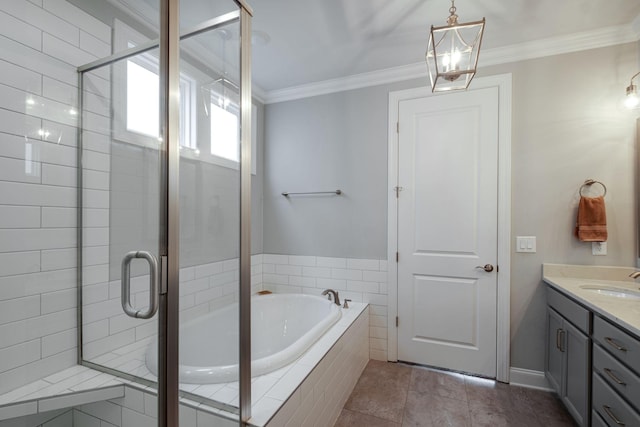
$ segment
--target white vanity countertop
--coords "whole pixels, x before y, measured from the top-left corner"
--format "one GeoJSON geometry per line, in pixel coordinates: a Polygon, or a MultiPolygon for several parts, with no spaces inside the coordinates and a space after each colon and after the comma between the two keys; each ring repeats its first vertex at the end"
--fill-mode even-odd
{"type": "Polygon", "coordinates": [[[640,301],[599,294],[591,290],[580,288],[584,285],[595,285],[640,291],[640,284],[627,276],[637,269],[625,267],[605,267],[547,264],[543,264],[543,280],[552,287],[569,296],[596,313],[640,337],[640,301]]]}

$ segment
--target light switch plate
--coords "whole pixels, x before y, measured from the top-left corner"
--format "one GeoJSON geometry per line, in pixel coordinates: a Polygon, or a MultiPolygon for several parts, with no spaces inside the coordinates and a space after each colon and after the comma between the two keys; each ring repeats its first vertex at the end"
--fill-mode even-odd
{"type": "Polygon", "coordinates": [[[517,236],[516,241],[516,252],[529,253],[536,253],[536,236],[517,236]]]}
{"type": "Polygon", "coordinates": [[[592,242],[592,255],[597,256],[602,256],[607,255],[607,242],[592,242]]]}

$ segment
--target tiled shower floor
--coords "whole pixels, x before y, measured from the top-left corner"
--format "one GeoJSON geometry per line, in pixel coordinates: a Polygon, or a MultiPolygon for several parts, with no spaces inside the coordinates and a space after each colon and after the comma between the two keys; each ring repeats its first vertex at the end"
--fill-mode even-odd
{"type": "Polygon", "coordinates": [[[497,427],[501,426],[528,427],[540,426],[549,427],[571,427],[576,425],[556,396],[552,393],[508,385],[474,377],[401,364],[380,362],[371,360],[368,364],[344,407],[334,427],[440,427],[444,426],[459,427],[497,427]]]}

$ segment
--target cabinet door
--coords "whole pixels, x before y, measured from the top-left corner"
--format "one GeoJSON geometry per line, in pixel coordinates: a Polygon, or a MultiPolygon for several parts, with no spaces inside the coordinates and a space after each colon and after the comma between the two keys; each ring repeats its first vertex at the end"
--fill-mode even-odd
{"type": "Polygon", "coordinates": [[[568,410],[579,424],[584,426],[588,425],[589,406],[588,402],[589,396],[591,367],[590,358],[589,338],[579,330],[567,321],[563,321],[563,328],[566,332],[564,335],[564,342],[562,346],[565,358],[564,385],[561,397],[568,410]]]}
{"type": "Polygon", "coordinates": [[[545,372],[546,376],[554,390],[560,395],[562,391],[562,366],[563,354],[559,348],[563,324],[563,319],[556,311],[547,306],[547,342],[546,349],[545,372]]]}

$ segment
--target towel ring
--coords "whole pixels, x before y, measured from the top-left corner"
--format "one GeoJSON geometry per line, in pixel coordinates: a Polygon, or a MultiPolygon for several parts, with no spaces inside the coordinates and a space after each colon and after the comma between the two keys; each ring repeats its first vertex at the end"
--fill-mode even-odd
{"type": "Polygon", "coordinates": [[[602,182],[595,180],[591,179],[587,179],[581,187],[579,192],[581,197],[584,197],[583,192],[584,189],[594,184],[598,184],[602,187],[604,191],[602,195],[602,197],[606,196],[607,192],[607,188],[606,187],[602,182]]]}

